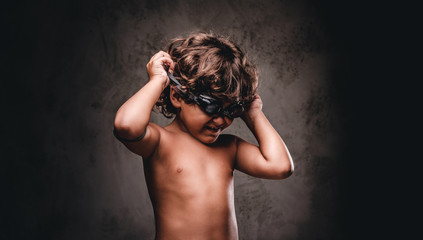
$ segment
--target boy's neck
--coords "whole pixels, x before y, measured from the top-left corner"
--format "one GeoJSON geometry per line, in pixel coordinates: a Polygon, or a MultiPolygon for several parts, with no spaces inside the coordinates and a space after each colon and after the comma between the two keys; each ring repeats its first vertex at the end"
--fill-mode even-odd
{"type": "Polygon", "coordinates": [[[177,115],[170,124],[165,127],[167,130],[179,132],[189,133],[187,129],[183,123],[178,115],[177,115]]]}

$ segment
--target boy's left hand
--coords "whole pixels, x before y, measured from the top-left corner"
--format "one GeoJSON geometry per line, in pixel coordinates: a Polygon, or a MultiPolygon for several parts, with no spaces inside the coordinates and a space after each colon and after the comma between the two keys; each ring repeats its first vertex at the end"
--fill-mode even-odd
{"type": "Polygon", "coordinates": [[[249,108],[243,113],[242,118],[243,119],[245,120],[247,117],[251,119],[252,118],[258,113],[262,111],[263,102],[262,102],[261,98],[257,93],[254,97],[253,101],[249,104],[249,108]]]}

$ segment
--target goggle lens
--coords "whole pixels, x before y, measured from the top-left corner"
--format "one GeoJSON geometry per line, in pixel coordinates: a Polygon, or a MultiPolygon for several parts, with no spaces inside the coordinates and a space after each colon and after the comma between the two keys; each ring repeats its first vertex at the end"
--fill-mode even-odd
{"type": "Polygon", "coordinates": [[[225,115],[232,118],[236,118],[241,116],[244,111],[244,107],[239,103],[235,103],[226,108],[223,112],[225,115]]]}
{"type": "Polygon", "coordinates": [[[244,111],[244,107],[238,102],[231,105],[223,109],[223,105],[221,102],[214,99],[210,97],[203,95],[201,95],[195,99],[197,103],[204,112],[210,115],[218,114],[222,113],[226,116],[230,118],[236,118],[241,116],[244,111]]]}

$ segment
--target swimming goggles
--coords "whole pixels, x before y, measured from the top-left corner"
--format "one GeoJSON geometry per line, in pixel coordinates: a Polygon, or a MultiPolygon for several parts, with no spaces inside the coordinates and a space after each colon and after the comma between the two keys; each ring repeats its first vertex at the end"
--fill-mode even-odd
{"type": "Polygon", "coordinates": [[[207,95],[201,94],[197,96],[189,92],[182,90],[182,86],[180,82],[167,70],[167,74],[170,80],[172,80],[176,85],[177,89],[186,95],[198,105],[203,111],[209,115],[216,115],[214,114],[220,115],[222,114],[232,119],[235,118],[240,117],[245,110],[243,104],[239,101],[236,102],[230,105],[223,109],[223,102],[216,99],[207,95]]]}

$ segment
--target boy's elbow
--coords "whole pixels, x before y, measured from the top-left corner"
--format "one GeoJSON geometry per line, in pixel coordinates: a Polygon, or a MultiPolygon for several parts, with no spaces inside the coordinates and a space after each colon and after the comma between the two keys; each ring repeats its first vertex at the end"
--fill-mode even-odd
{"type": "Polygon", "coordinates": [[[114,124],[114,128],[118,133],[127,132],[130,130],[130,124],[128,124],[128,121],[124,121],[126,120],[122,117],[118,115],[115,117],[114,124]]]}
{"type": "Polygon", "coordinates": [[[283,179],[287,178],[292,175],[294,170],[292,166],[292,169],[291,166],[285,166],[287,167],[283,166],[285,167],[280,167],[279,171],[278,169],[277,178],[279,179],[283,179]]]}
{"type": "Polygon", "coordinates": [[[138,130],[134,128],[134,125],[127,121],[124,121],[121,119],[116,118],[114,122],[114,128],[118,135],[121,137],[128,139],[132,139],[137,137],[142,133],[139,133],[143,130],[138,130]]]}
{"type": "Polygon", "coordinates": [[[281,164],[278,165],[278,167],[275,167],[276,172],[275,174],[275,178],[278,179],[283,179],[287,178],[293,174],[294,170],[294,166],[291,159],[291,161],[289,163],[281,164]]]}

